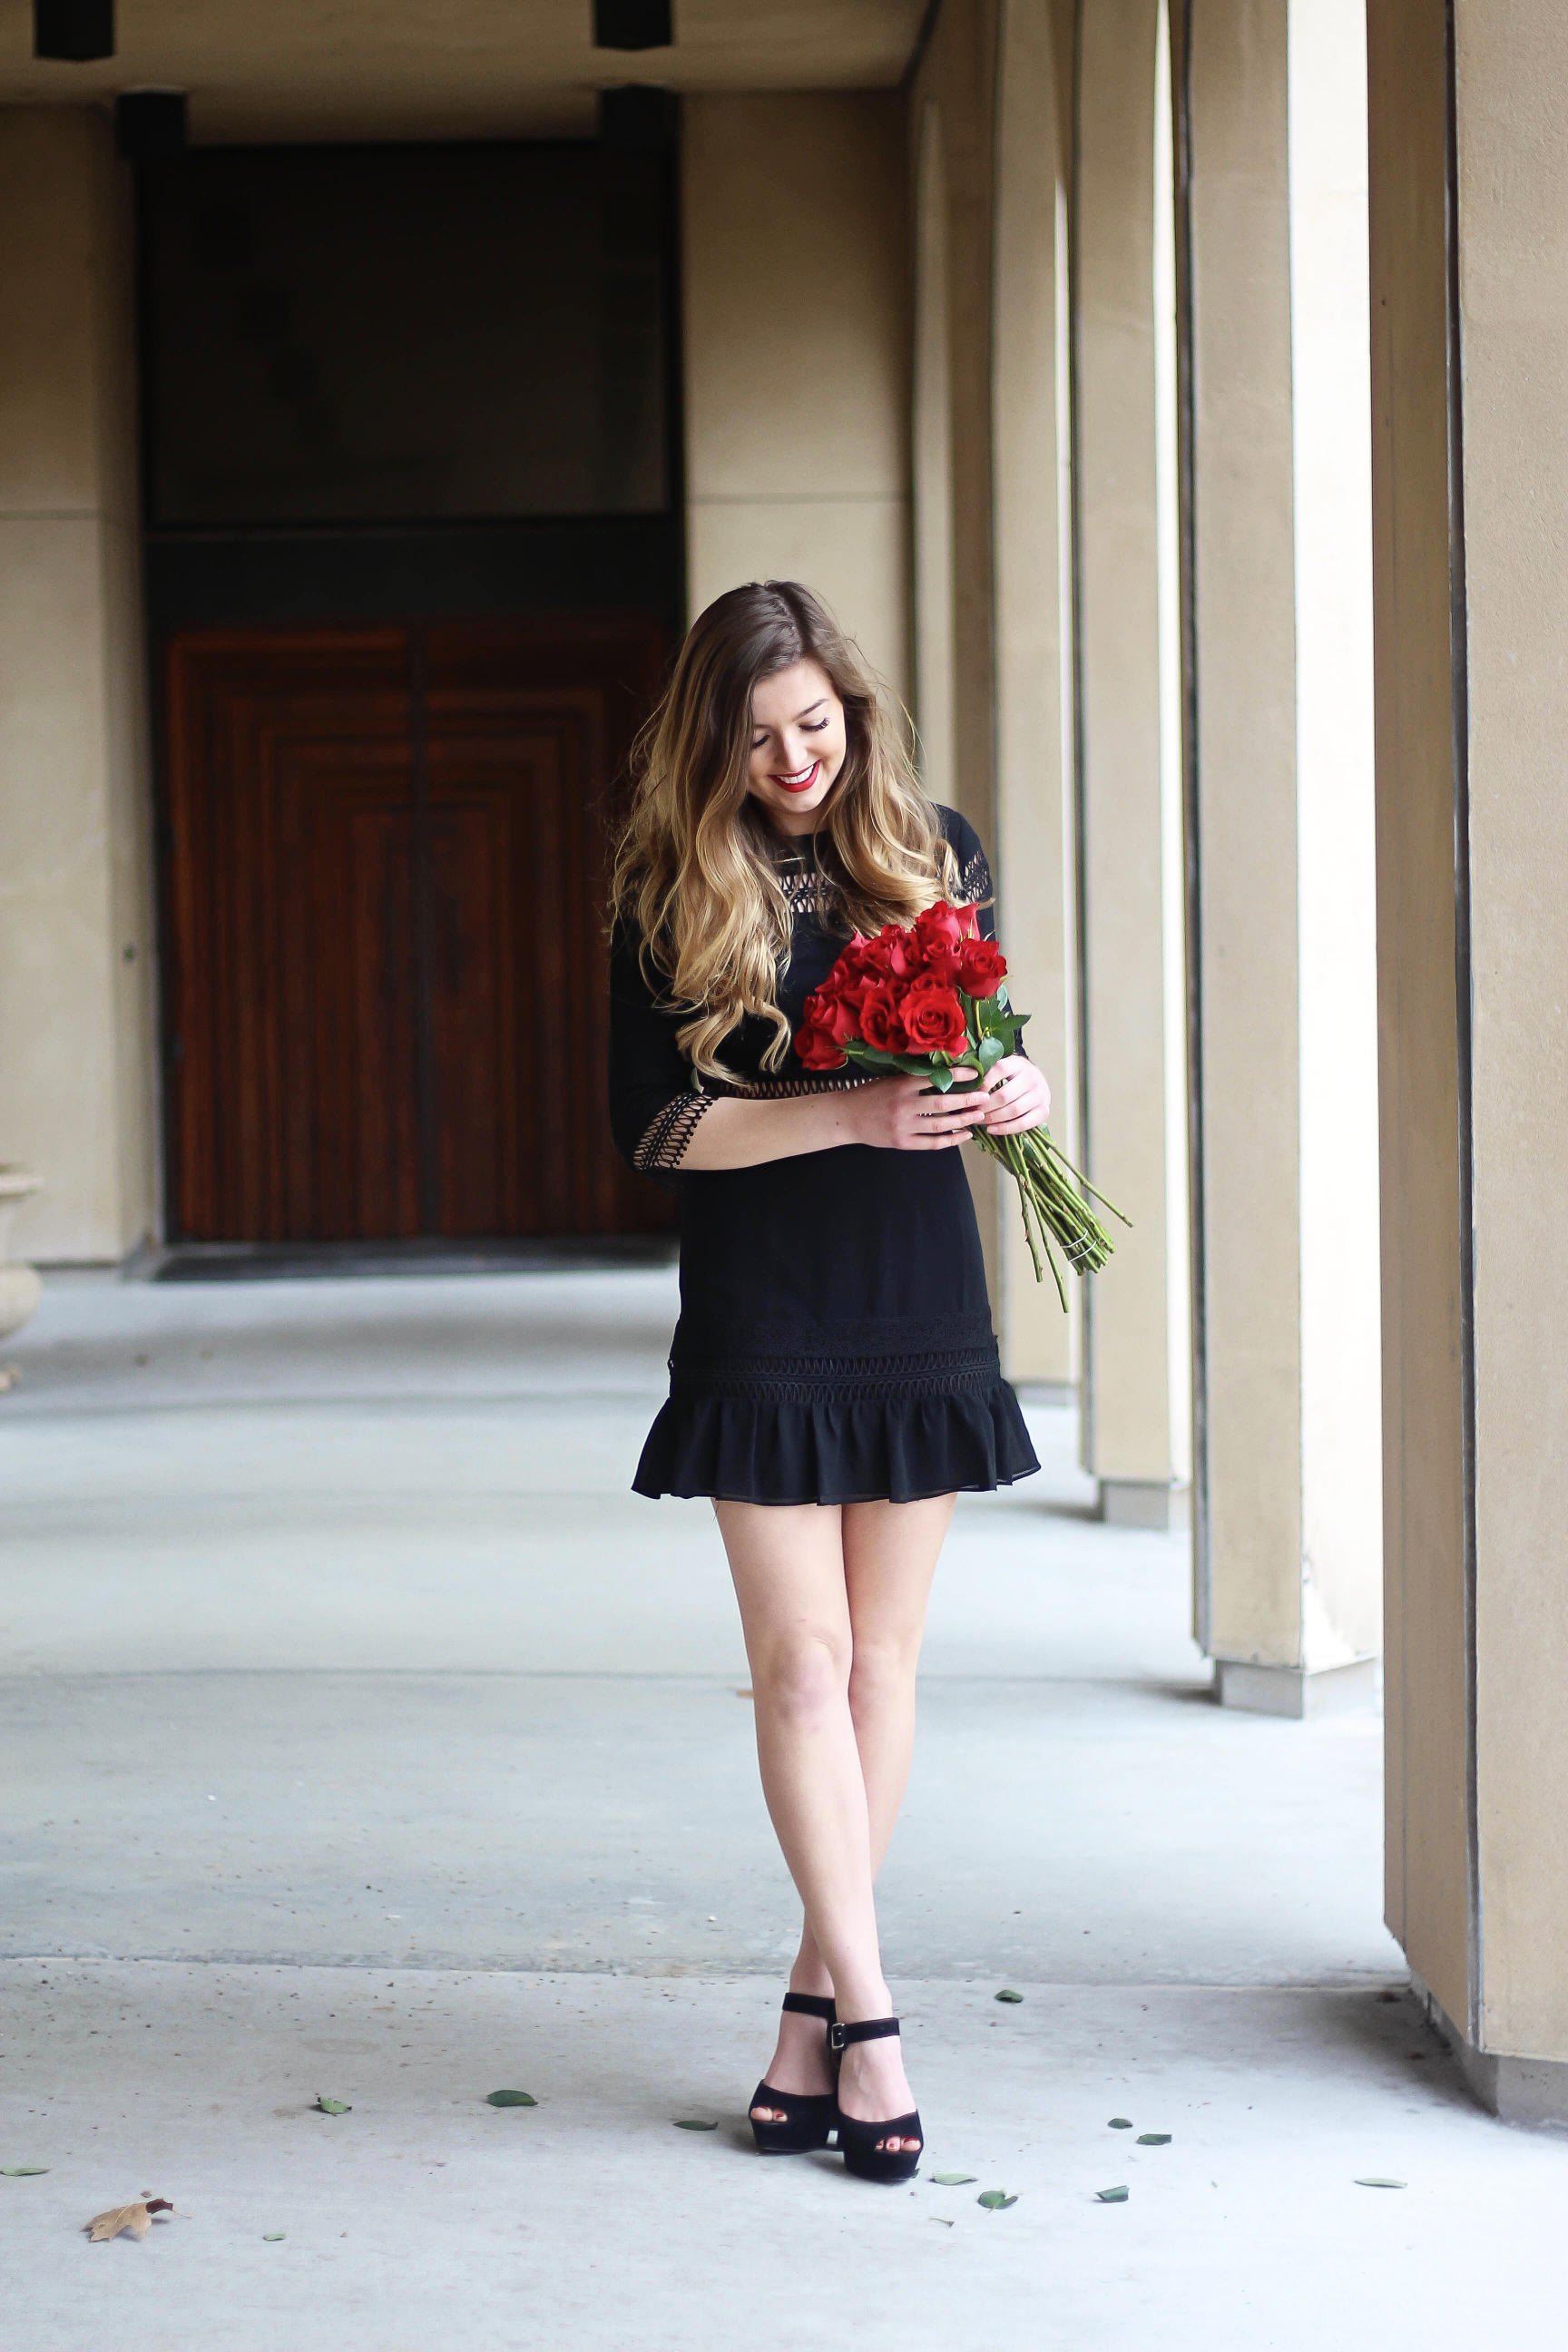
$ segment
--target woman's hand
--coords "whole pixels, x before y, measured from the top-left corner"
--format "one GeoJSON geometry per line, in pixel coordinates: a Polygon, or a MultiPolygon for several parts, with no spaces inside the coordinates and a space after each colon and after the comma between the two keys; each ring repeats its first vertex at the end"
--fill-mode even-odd
{"type": "Polygon", "coordinates": [[[994,1065],[979,1099],[985,1103],[984,1129],[992,1135],[1019,1134],[1044,1124],[1049,1114],[1050,1087],[1036,1065],[1025,1057],[1016,1055],[1005,1056],[994,1065]]]}
{"type": "MultiPolygon", "coordinates": [[[[963,1142],[972,1130],[988,1124],[988,1097],[984,1092],[939,1094],[921,1076],[899,1076],[873,1081],[843,1097],[852,1111],[858,1141],[877,1148],[912,1150],[943,1150],[963,1142]]],[[[960,1068],[956,1074],[961,1081],[974,1076],[973,1068],[960,1068]]]]}

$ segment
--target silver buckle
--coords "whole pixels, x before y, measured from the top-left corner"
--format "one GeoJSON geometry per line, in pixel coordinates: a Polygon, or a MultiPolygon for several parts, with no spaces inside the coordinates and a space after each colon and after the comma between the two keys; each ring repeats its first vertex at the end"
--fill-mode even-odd
{"type": "Polygon", "coordinates": [[[827,2046],[830,2052],[841,2054],[846,2047],[846,2027],[842,2021],[836,2020],[830,2022],[827,2029],[827,2046]]]}

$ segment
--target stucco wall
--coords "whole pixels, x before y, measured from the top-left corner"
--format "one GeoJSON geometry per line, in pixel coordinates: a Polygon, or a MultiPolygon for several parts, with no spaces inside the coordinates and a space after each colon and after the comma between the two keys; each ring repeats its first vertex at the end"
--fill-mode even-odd
{"type": "Polygon", "coordinates": [[[909,273],[902,105],[891,92],[710,95],[687,100],[682,120],[682,247],[689,610],[694,614],[729,586],[764,576],[798,577],[821,593],[900,698],[909,695],[909,273]]]}
{"type": "Polygon", "coordinates": [[[108,119],[84,109],[0,110],[0,1160],[26,1161],[46,1186],[16,1219],[16,1248],[45,1259],[111,1258],[133,1245],[152,1226],[156,1189],[150,840],[139,595],[130,177],[114,158],[108,119]]]}
{"type": "MultiPolygon", "coordinates": [[[[1016,1000],[1032,1014],[1027,1045],[1053,1088],[1052,1131],[1076,1160],[1078,1135],[1070,665],[1067,363],[1066,194],[1053,11],[1047,0],[1007,0],[1002,12],[997,102],[994,415],[995,569],[996,846],[999,877],[998,925],[1006,946],[1016,1000]]],[[[1017,1377],[1068,1382],[1078,1373],[1079,1287],[1069,1283],[1069,1315],[1063,1317],[1053,1284],[1037,1284],[1013,1201],[1004,1186],[998,1208],[1002,1309],[1008,1368],[1017,1377]]]]}

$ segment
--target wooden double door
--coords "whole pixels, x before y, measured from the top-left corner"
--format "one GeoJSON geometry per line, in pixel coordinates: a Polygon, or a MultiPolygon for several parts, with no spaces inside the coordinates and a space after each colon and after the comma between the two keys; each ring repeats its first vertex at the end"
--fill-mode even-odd
{"type": "Polygon", "coordinates": [[[615,1159],[605,1110],[606,1007],[604,916],[611,807],[631,739],[654,693],[661,645],[651,623],[591,622],[185,633],[166,656],[166,964],[174,1229],[186,1238],[251,1243],[601,1234],[654,1230],[668,1223],[667,1205],[615,1159]]]}

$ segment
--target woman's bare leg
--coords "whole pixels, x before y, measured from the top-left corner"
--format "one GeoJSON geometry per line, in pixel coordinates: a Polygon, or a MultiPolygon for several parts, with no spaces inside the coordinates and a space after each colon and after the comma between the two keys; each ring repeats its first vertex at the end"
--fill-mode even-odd
{"type": "MultiPolygon", "coordinates": [[[[867,1802],[848,1698],[852,1638],[842,1545],[842,1514],[837,1507],[773,1507],[716,1501],[715,1509],[735,1584],[752,1680],[758,1751],[763,1791],[780,1844],[834,1979],[839,1971],[868,1999],[879,1982],[867,1802]]],[[[815,2021],[791,2019],[791,2027],[810,2026],[809,2033],[784,2035],[784,2072],[767,2076],[780,2090],[824,2090],[831,2085],[823,2033],[815,2021]]]]}
{"type": "MultiPolygon", "coordinates": [[[[917,1670],[931,1587],[956,1497],[947,1496],[910,1504],[873,1502],[845,1507],[843,1548],[851,1625],[850,1705],[866,1790],[874,1876],[888,1852],[907,1786],[915,1731],[917,1670]]],[[[848,2112],[868,2117],[904,2113],[913,2105],[897,2040],[853,2045],[845,2054],[840,2087],[848,2112]]],[[[808,1921],[790,1983],[796,1990],[830,1990],[808,1921]]]]}
{"type": "MultiPolygon", "coordinates": [[[[914,1675],[931,1580],[953,1505],[950,1496],[908,1506],[876,1503],[831,1508],[715,1505],[737,1587],[752,1673],[764,1794],[810,1921],[789,1981],[796,1991],[833,1992],[846,2020],[885,2013],[890,2004],[877,1948],[872,1879],[890,1838],[908,1774],[914,1718],[914,1675]]],[[[896,2042],[856,2045],[846,2056],[844,2085],[852,2113],[902,2113],[911,2103],[896,2042]]],[[[785,2017],[766,2078],[784,2091],[821,2091],[832,2083],[818,2024],[785,2017]]]]}

